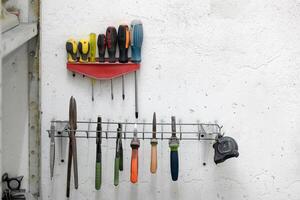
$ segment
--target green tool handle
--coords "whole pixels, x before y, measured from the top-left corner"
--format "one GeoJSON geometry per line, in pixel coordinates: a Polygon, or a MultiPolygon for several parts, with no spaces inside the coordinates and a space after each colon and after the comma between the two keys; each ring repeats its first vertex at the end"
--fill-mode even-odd
{"type": "Polygon", "coordinates": [[[98,190],[101,188],[101,183],[102,175],[101,171],[102,173],[102,167],[101,162],[96,162],[96,166],[95,171],[96,175],[95,173],[95,189],[98,190]]]}
{"type": "Polygon", "coordinates": [[[118,157],[115,158],[114,173],[114,184],[116,187],[119,183],[119,170],[120,158],[118,157]]]}

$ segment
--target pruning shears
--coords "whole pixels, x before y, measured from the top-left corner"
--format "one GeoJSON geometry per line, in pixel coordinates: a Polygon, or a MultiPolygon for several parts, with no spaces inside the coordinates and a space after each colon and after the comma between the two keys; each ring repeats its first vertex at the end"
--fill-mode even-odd
{"type": "Polygon", "coordinates": [[[70,183],[71,175],[72,159],[73,157],[74,177],[74,181],[75,189],[78,189],[78,175],[77,156],[76,139],[75,135],[77,128],[77,114],[76,101],[74,97],[73,96],[70,98],[69,109],[69,149],[68,162],[67,181],[67,189],[66,196],[69,197],[70,193],[70,183]]]}

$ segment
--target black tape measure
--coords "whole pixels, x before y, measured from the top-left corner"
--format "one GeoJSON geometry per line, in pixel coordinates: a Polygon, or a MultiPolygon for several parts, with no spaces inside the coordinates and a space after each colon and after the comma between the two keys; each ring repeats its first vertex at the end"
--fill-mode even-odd
{"type": "Polygon", "coordinates": [[[4,173],[2,177],[2,182],[7,182],[7,186],[10,190],[14,191],[15,190],[20,190],[21,184],[21,182],[23,178],[23,176],[21,176],[13,178],[9,178],[7,173],[4,173]]]}
{"type": "Polygon", "coordinates": [[[239,156],[238,150],[238,146],[236,142],[233,138],[227,136],[223,137],[224,136],[218,136],[216,140],[216,143],[214,143],[213,147],[215,150],[214,161],[216,164],[221,163],[230,158],[239,156]]]}

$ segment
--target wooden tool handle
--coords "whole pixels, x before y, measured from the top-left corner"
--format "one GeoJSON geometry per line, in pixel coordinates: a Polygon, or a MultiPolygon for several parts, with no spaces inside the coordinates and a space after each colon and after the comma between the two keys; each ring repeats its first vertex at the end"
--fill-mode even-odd
{"type": "Polygon", "coordinates": [[[157,145],[155,144],[151,146],[151,157],[150,172],[152,173],[156,173],[157,167],[157,145]]]}
{"type": "Polygon", "coordinates": [[[132,183],[136,183],[138,180],[138,149],[132,149],[131,164],[131,173],[130,180],[132,183]]]}

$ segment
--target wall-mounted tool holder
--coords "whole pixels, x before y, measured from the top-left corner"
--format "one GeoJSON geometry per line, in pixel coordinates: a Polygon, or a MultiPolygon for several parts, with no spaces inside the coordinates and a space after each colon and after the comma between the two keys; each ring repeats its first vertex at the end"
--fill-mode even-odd
{"type": "Polygon", "coordinates": [[[77,62],[68,62],[67,65],[67,69],[74,73],[76,73],[95,79],[102,80],[106,80],[116,78],[136,71],[140,68],[140,64],[138,63],[134,63],[129,61],[128,63],[119,63],[121,62],[109,63],[108,61],[101,63],[96,59],[97,62],[89,62],[85,63],[77,62]]]}

